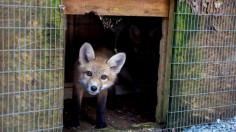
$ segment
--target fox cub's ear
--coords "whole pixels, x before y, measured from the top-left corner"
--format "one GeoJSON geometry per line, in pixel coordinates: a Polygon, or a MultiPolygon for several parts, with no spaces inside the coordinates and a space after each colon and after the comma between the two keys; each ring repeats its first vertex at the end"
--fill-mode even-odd
{"type": "Polygon", "coordinates": [[[126,58],[126,54],[124,53],[120,53],[113,55],[107,62],[107,63],[110,67],[115,73],[119,73],[121,69],[125,62],[126,58]]]}
{"type": "Polygon", "coordinates": [[[79,54],[79,61],[81,64],[85,64],[95,59],[95,54],[93,49],[91,45],[92,44],[90,44],[86,42],[81,46],[79,54]]]}

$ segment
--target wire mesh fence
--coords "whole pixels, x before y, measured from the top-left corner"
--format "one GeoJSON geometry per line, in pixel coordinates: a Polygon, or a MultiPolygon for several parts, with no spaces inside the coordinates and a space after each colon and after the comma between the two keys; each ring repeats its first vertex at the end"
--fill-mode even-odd
{"type": "Polygon", "coordinates": [[[60,10],[58,7],[61,3],[61,0],[1,0],[0,3],[0,53],[0,132],[17,131],[62,131],[62,117],[63,97],[64,51],[64,20],[60,10]]]}
{"type": "Polygon", "coordinates": [[[227,119],[236,116],[236,36],[236,0],[223,0],[219,1],[213,0],[208,1],[200,0],[197,1],[193,0],[178,0],[176,4],[174,15],[174,27],[173,31],[174,35],[172,42],[171,76],[170,80],[171,90],[170,88],[168,119],[168,128],[176,131],[180,131],[193,125],[202,124],[207,124],[218,119],[227,119]]]}

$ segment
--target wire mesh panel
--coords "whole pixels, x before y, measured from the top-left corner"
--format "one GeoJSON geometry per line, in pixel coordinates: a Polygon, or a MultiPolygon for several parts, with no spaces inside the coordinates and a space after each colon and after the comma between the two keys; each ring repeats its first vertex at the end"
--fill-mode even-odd
{"type": "Polygon", "coordinates": [[[0,70],[0,132],[11,132],[16,131],[20,132],[33,131],[62,131],[62,118],[63,96],[63,82],[64,66],[63,62],[64,52],[64,20],[58,7],[62,0],[1,0],[0,3],[0,70]]]}
{"type": "Polygon", "coordinates": [[[199,124],[206,124],[220,119],[224,120],[236,116],[236,36],[236,0],[207,0],[209,1],[201,0],[180,0],[176,2],[176,7],[174,15],[174,27],[173,31],[174,35],[172,42],[171,76],[170,80],[171,90],[170,88],[168,119],[168,128],[177,131],[183,130],[188,127],[199,124]]]}

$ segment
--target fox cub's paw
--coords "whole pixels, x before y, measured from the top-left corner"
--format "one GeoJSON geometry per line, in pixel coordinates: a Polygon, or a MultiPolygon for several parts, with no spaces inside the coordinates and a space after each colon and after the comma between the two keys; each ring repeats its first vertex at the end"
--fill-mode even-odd
{"type": "Polygon", "coordinates": [[[100,123],[95,125],[97,126],[95,128],[97,129],[102,128],[106,128],[107,126],[107,124],[105,123],[100,123]]]}

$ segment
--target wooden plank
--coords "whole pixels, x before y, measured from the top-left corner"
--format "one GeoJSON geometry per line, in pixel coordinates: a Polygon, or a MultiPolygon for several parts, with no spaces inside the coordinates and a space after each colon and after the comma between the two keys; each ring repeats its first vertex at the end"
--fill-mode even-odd
{"type": "Polygon", "coordinates": [[[156,109],[156,121],[159,123],[163,122],[163,103],[165,98],[164,95],[165,78],[166,68],[166,63],[167,49],[168,31],[168,22],[169,24],[168,18],[163,18],[162,21],[162,38],[160,42],[160,52],[159,50],[160,56],[158,72],[158,76],[157,93],[157,101],[158,101],[156,109]]]}
{"type": "Polygon", "coordinates": [[[173,25],[174,19],[173,21],[174,15],[174,5],[175,0],[170,0],[170,4],[169,17],[168,32],[167,49],[166,64],[165,81],[164,92],[164,96],[163,109],[163,113],[162,120],[163,122],[167,122],[167,117],[169,105],[169,100],[170,88],[170,84],[171,68],[171,64],[172,52],[172,48],[171,44],[172,46],[173,31],[173,27],[174,23],[173,25]]]}
{"type": "Polygon", "coordinates": [[[122,0],[64,0],[63,4],[65,8],[62,10],[64,10],[64,14],[78,14],[82,15],[91,11],[95,12],[99,15],[103,15],[122,16],[151,16],[168,17],[169,5],[169,0],[130,0],[126,1],[122,0]]]}

